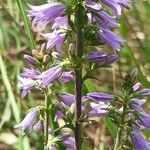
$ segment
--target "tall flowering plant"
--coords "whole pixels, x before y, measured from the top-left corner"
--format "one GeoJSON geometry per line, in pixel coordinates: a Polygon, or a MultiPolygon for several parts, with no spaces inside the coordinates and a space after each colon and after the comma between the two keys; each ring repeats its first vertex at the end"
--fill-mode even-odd
{"type": "MultiPolygon", "coordinates": [[[[20,124],[16,125],[15,127],[20,129],[23,135],[26,131],[42,132],[45,138],[44,147],[45,150],[65,149],[72,150],[80,150],[84,139],[82,133],[82,123],[90,119],[92,117],[99,116],[99,117],[108,115],[112,120],[116,120],[112,114],[113,108],[117,109],[116,95],[100,92],[91,92],[87,93],[83,92],[85,79],[96,78],[94,75],[97,70],[103,67],[109,67],[119,59],[118,54],[123,44],[124,40],[113,31],[119,27],[118,21],[121,15],[122,8],[129,8],[128,0],[58,0],[58,1],[46,3],[40,6],[35,6],[28,4],[28,16],[31,20],[33,28],[37,26],[41,29],[40,35],[44,42],[42,44],[40,50],[32,50],[32,55],[25,54],[24,58],[30,67],[24,69],[19,78],[19,87],[22,91],[22,99],[35,88],[45,96],[45,105],[36,107],[31,109],[20,124]],[[74,93],[67,93],[62,91],[61,86],[67,86],[68,83],[74,84],[74,93]],[[105,51],[105,45],[112,49],[109,53],[105,51]],[[64,121],[63,125],[58,124],[60,119],[64,121]]],[[[137,121],[148,126],[147,121],[143,118],[148,117],[141,107],[142,104],[138,101],[134,102],[133,98],[129,107],[135,107],[134,112],[139,106],[141,109],[141,115],[137,121]]],[[[132,141],[135,145],[136,150],[141,138],[144,145],[145,141],[142,135],[138,136],[140,133],[138,129],[130,135],[132,141]]],[[[115,144],[114,149],[118,149],[121,145],[120,141],[123,128],[119,128],[124,122],[124,120],[118,123],[118,135],[115,144]]],[[[144,89],[140,91],[143,95],[149,92],[144,89]]],[[[133,119],[136,116],[132,113],[129,113],[133,119]]],[[[135,129],[137,124],[132,124],[135,129]]],[[[135,85],[135,89],[140,85],[135,85]]],[[[126,105],[127,104],[123,105],[123,110],[126,105]]],[[[124,116],[124,112],[120,114],[124,116]]]]}

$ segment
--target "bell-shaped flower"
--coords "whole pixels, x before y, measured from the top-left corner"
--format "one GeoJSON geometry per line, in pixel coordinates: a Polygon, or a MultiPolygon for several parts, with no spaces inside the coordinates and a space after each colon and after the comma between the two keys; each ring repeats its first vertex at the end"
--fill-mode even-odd
{"type": "Polygon", "coordinates": [[[45,28],[48,23],[60,16],[65,12],[65,7],[62,3],[58,3],[54,2],[55,3],[50,3],[38,6],[35,6],[29,5],[30,10],[28,10],[28,15],[29,17],[33,17],[32,23],[32,27],[36,25],[37,24],[41,24],[43,25],[43,29],[45,28]]]}
{"type": "Polygon", "coordinates": [[[27,54],[25,54],[24,57],[25,61],[29,64],[34,65],[36,64],[36,59],[33,57],[27,54]]]}
{"type": "Polygon", "coordinates": [[[86,0],[85,6],[90,10],[92,11],[96,11],[96,12],[101,10],[102,8],[101,4],[99,3],[97,3],[91,0],[86,0]]]}
{"type": "Polygon", "coordinates": [[[119,24],[115,22],[115,17],[114,16],[110,16],[109,14],[104,11],[101,11],[97,13],[98,15],[99,16],[95,16],[93,17],[98,25],[103,28],[109,28],[107,29],[112,28],[110,29],[115,28],[119,27],[119,24]]]}
{"type": "Polygon", "coordinates": [[[114,55],[110,55],[98,62],[97,61],[97,66],[100,67],[107,67],[116,62],[117,60],[118,62],[119,56],[116,54],[112,54],[114,55]]]}
{"type": "Polygon", "coordinates": [[[87,60],[96,62],[102,60],[102,59],[107,57],[107,53],[102,51],[97,51],[90,53],[86,58],[87,60]]]}
{"type": "Polygon", "coordinates": [[[39,113],[39,110],[36,108],[32,108],[34,109],[30,110],[23,120],[20,124],[14,126],[15,128],[19,128],[22,134],[24,134],[25,130],[28,130],[30,134],[32,132],[33,126],[37,117],[39,113]]]}
{"type": "Polygon", "coordinates": [[[47,49],[51,49],[52,47],[56,47],[57,52],[60,52],[61,50],[62,44],[64,43],[66,34],[64,33],[59,32],[61,31],[55,30],[51,33],[43,34],[43,37],[46,38],[47,42],[48,40],[46,47],[47,49]]]}
{"type": "Polygon", "coordinates": [[[144,112],[140,112],[139,121],[139,123],[147,129],[150,130],[150,115],[147,113],[143,111],[144,112]]]}
{"type": "Polygon", "coordinates": [[[37,75],[41,74],[39,73],[41,72],[33,68],[28,69],[30,68],[24,68],[23,72],[19,75],[23,78],[30,79],[35,79],[37,75]]]}
{"type": "Polygon", "coordinates": [[[131,136],[131,140],[133,144],[134,149],[137,150],[150,150],[150,146],[148,141],[146,141],[146,140],[141,134],[139,131],[136,131],[132,133],[131,136]]]}
{"type": "Polygon", "coordinates": [[[119,51],[120,50],[123,43],[124,42],[122,38],[115,33],[114,33],[107,29],[103,28],[102,27],[99,33],[99,35],[101,42],[105,42],[104,43],[109,45],[109,46],[113,48],[113,50],[115,50],[119,51]]]}
{"type": "Polygon", "coordinates": [[[32,89],[33,88],[39,85],[40,85],[40,80],[35,80],[27,78],[18,77],[19,81],[18,86],[22,91],[22,98],[24,98],[32,89]]]}
{"type": "Polygon", "coordinates": [[[138,84],[137,82],[134,86],[133,84],[133,91],[135,92],[140,90],[142,85],[140,85],[142,84],[138,82],[138,84]]]}
{"type": "Polygon", "coordinates": [[[75,96],[72,94],[67,93],[63,93],[58,96],[60,96],[60,100],[66,105],[70,107],[74,102],[75,104],[75,96]]]}
{"type": "Polygon", "coordinates": [[[52,26],[53,31],[55,29],[60,29],[58,28],[63,29],[67,29],[69,25],[68,22],[68,17],[66,16],[62,16],[64,17],[57,17],[55,20],[54,24],[52,26]]]}
{"type": "Polygon", "coordinates": [[[145,88],[147,89],[143,89],[140,91],[139,92],[142,97],[150,96],[150,89],[149,89],[145,88]]]}
{"type": "Polygon", "coordinates": [[[88,114],[89,117],[97,117],[104,116],[110,111],[105,110],[109,107],[109,104],[108,103],[100,102],[98,104],[94,103],[90,103],[90,105],[92,108],[92,109],[88,114]]]}
{"type": "Polygon", "coordinates": [[[41,81],[41,86],[44,87],[51,85],[54,81],[60,77],[62,73],[62,69],[61,66],[57,65],[53,67],[52,67],[49,69],[43,72],[35,78],[42,80],[41,81]]]}
{"type": "Polygon", "coordinates": [[[112,100],[115,98],[111,95],[106,93],[98,92],[90,92],[92,93],[88,93],[86,96],[87,98],[98,101],[103,102],[107,102],[112,100]]]}
{"type": "Polygon", "coordinates": [[[74,80],[74,75],[73,77],[72,71],[64,71],[61,75],[59,79],[60,82],[62,83],[66,83],[72,80],[74,80]]]}
{"type": "Polygon", "coordinates": [[[124,8],[128,8],[128,4],[129,6],[128,1],[129,0],[102,0],[103,3],[107,6],[111,8],[114,13],[117,17],[121,16],[121,6],[126,7],[124,8]]]}

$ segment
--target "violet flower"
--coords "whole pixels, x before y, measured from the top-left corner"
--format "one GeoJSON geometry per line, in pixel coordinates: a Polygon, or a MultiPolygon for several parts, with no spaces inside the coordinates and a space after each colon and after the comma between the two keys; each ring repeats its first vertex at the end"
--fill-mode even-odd
{"type": "Polygon", "coordinates": [[[30,68],[24,68],[23,72],[19,75],[23,78],[30,79],[36,79],[36,78],[40,73],[41,72],[33,68],[28,69],[30,68]]]}
{"type": "Polygon", "coordinates": [[[36,78],[41,80],[41,86],[44,87],[51,85],[52,83],[53,82],[61,76],[62,72],[62,68],[58,65],[56,66],[55,66],[43,72],[38,76],[36,78]]]}
{"type": "Polygon", "coordinates": [[[62,83],[66,83],[72,80],[74,80],[74,75],[73,77],[72,71],[67,71],[69,72],[66,71],[62,73],[59,79],[60,82],[62,83]]]}
{"type": "Polygon", "coordinates": [[[58,28],[63,29],[67,29],[69,25],[68,22],[68,17],[66,16],[62,16],[64,17],[57,17],[55,20],[54,25],[53,23],[52,28],[53,30],[58,28]]]}
{"type": "Polygon", "coordinates": [[[116,62],[117,60],[118,62],[119,56],[117,54],[113,54],[113,55],[108,56],[104,59],[100,60],[102,61],[97,62],[97,66],[100,67],[106,67],[116,62]]]}
{"type": "Polygon", "coordinates": [[[140,85],[142,84],[138,82],[138,84],[137,82],[134,86],[133,84],[133,91],[135,92],[140,90],[142,85],[140,85]]]}
{"type": "Polygon", "coordinates": [[[27,78],[18,77],[19,81],[18,86],[22,91],[22,98],[23,98],[33,89],[31,88],[38,86],[36,85],[40,85],[40,80],[35,80],[27,78]]]}
{"type": "Polygon", "coordinates": [[[88,9],[92,11],[95,11],[96,12],[101,10],[102,8],[101,4],[99,3],[94,2],[91,0],[86,0],[86,4],[85,4],[88,9]]]}
{"type": "Polygon", "coordinates": [[[107,102],[113,100],[114,97],[111,95],[105,93],[97,92],[93,92],[89,93],[85,96],[88,98],[94,100],[103,102],[107,102]]]}
{"type": "Polygon", "coordinates": [[[143,89],[140,91],[139,92],[142,97],[149,96],[150,96],[150,89],[143,89]]]}
{"type": "Polygon", "coordinates": [[[55,46],[58,53],[59,52],[61,51],[62,44],[63,44],[65,40],[65,36],[66,34],[65,33],[61,33],[58,31],[55,30],[51,33],[43,34],[43,37],[47,39],[48,43],[47,41],[46,49],[50,49],[55,46]]]}
{"type": "Polygon", "coordinates": [[[109,107],[109,104],[108,103],[100,102],[98,104],[94,103],[90,103],[90,104],[92,108],[92,109],[89,113],[89,117],[97,117],[104,116],[110,111],[105,110],[109,107]]]}
{"type": "Polygon", "coordinates": [[[107,57],[107,53],[102,51],[96,51],[91,53],[85,58],[88,59],[90,61],[94,61],[95,62],[107,57]]]}
{"type": "Polygon", "coordinates": [[[74,150],[75,148],[75,139],[72,137],[68,137],[67,139],[63,141],[64,146],[69,150],[74,150]]]}
{"type": "Polygon", "coordinates": [[[136,131],[132,133],[131,136],[131,140],[133,144],[135,150],[150,150],[150,146],[148,142],[149,141],[145,141],[147,140],[141,135],[139,131],[136,131]]]}
{"type": "Polygon", "coordinates": [[[32,108],[34,109],[30,110],[23,120],[20,124],[14,126],[15,128],[19,128],[22,134],[24,134],[25,130],[28,130],[30,134],[32,132],[33,126],[37,117],[39,113],[38,109],[36,108],[32,108]]]}
{"type": "Polygon", "coordinates": [[[36,59],[29,55],[25,54],[24,57],[25,61],[29,64],[34,65],[36,64],[36,59]]]}
{"type": "Polygon", "coordinates": [[[98,16],[95,16],[93,17],[98,25],[103,28],[109,28],[107,29],[111,28],[110,29],[119,27],[119,24],[115,22],[115,17],[113,16],[111,16],[104,11],[100,11],[99,13],[98,11],[98,16]]]}
{"type": "Polygon", "coordinates": [[[42,24],[44,28],[45,28],[48,23],[60,16],[65,12],[65,6],[63,4],[59,3],[47,3],[49,4],[45,4],[40,6],[35,6],[29,5],[30,10],[28,10],[28,15],[29,17],[33,17],[32,23],[32,27],[33,27],[37,24],[42,24]]]}
{"type": "Polygon", "coordinates": [[[75,96],[71,94],[67,93],[63,93],[58,96],[60,96],[60,100],[66,105],[70,107],[74,102],[75,104],[75,96]]]}
{"type": "Polygon", "coordinates": [[[143,112],[140,113],[139,119],[139,123],[147,129],[150,130],[150,115],[143,111],[143,112]]]}
{"type": "Polygon", "coordinates": [[[99,33],[100,40],[106,44],[108,44],[111,48],[112,46],[113,50],[115,50],[119,51],[120,50],[123,43],[123,39],[115,33],[112,32],[107,29],[101,28],[100,32],[99,33]]]}
{"type": "Polygon", "coordinates": [[[110,7],[116,16],[117,17],[121,16],[121,6],[126,7],[124,8],[128,8],[128,4],[129,6],[128,1],[129,0],[102,0],[102,1],[106,6],[110,7]]]}

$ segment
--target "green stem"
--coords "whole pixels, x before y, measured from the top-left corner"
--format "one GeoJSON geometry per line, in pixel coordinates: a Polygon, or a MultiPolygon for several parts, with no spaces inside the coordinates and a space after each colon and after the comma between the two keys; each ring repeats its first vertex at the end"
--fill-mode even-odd
{"type": "Polygon", "coordinates": [[[77,37],[76,54],[77,52],[77,65],[75,69],[75,89],[76,103],[76,107],[75,120],[75,138],[76,146],[76,150],[80,150],[81,148],[82,143],[81,132],[81,124],[80,120],[81,112],[81,107],[82,91],[82,69],[83,69],[81,60],[83,53],[84,46],[83,37],[83,10],[84,10],[82,6],[78,4],[75,15],[76,21],[77,37]]]}
{"type": "Polygon", "coordinates": [[[119,147],[121,143],[122,134],[124,129],[124,124],[126,116],[127,106],[127,98],[125,98],[125,102],[123,108],[122,116],[121,117],[120,127],[118,129],[117,136],[115,142],[114,150],[117,150],[119,147]]]}
{"type": "Polygon", "coordinates": [[[44,133],[45,137],[44,150],[47,150],[48,136],[48,132],[49,118],[49,108],[50,102],[49,104],[48,96],[47,92],[44,93],[45,97],[45,124],[44,133]]]}

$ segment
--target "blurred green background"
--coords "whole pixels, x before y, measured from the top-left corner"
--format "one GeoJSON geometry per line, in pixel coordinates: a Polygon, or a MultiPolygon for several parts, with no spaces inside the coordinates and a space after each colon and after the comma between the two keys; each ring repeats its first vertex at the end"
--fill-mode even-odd
{"type": "MultiPolygon", "coordinates": [[[[23,60],[23,53],[30,53],[34,46],[33,42],[29,42],[32,40],[38,41],[38,36],[37,38],[38,30],[34,32],[33,37],[28,35],[30,35],[30,28],[27,28],[27,19],[25,15],[27,7],[26,3],[35,4],[35,5],[42,4],[46,2],[45,0],[0,0],[0,150],[11,150],[15,149],[24,150],[28,150],[32,149],[38,150],[42,150],[41,146],[43,141],[41,135],[33,134],[29,136],[19,136],[18,132],[14,129],[14,125],[21,121],[26,111],[37,103],[42,103],[42,97],[38,96],[34,94],[28,96],[25,100],[21,100],[20,96],[20,92],[17,86],[17,77],[25,64],[23,60]]],[[[123,15],[120,21],[121,25],[119,31],[126,41],[120,53],[120,61],[111,68],[103,70],[103,74],[100,74],[101,83],[98,83],[96,88],[99,90],[104,90],[108,91],[113,89],[115,91],[119,88],[122,76],[123,76],[130,71],[135,67],[137,67],[139,71],[139,80],[143,85],[145,87],[150,88],[150,0],[132,0],[130,10],[123,11],[123,15]]],[[[112,139],[110,134],[113,134],[114,130],[110,125],[109,128],[109,132],[105,125],[102,124],[103,120],[99,119],[98,122],[93,125],[89,126],[84,130],[85,134],[89,136],[91,142],[87,142],[84,147],[85,150],[104,150],[104,143],[111,147],[112,143],[112,139]]],[[[94,90],[95,87],[91,85],[90,81],[85,82],[87,86],[87,90],[94,90]]],[[[150,102],[148,99],[145,108],[150,112],[150,102]]],[[[148,139],[150,135],[148,132],[144,132],[148,139]]],[[[108,124],[108,120],[105,120],[105,123],[108,124]]]]}

